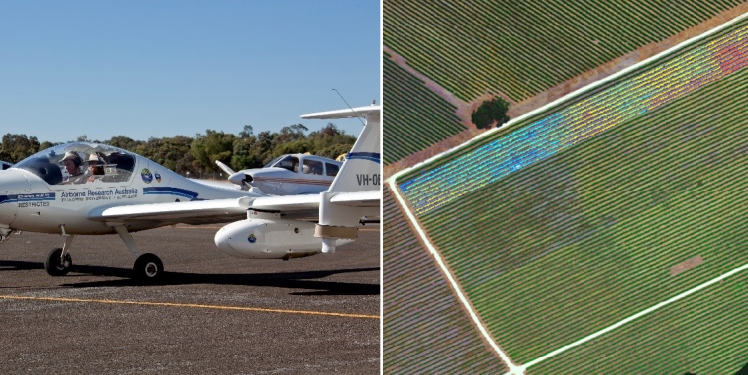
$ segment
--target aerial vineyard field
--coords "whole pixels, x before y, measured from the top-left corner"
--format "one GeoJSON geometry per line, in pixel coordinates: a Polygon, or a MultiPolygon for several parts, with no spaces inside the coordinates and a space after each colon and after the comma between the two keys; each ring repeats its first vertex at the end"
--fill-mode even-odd
{"type": "MultiPolygon", "coordinates": [[[[692,46],[651,63],[566,104],[557,107],[400,178],[397,182],[435,245],[442,254],[493,336],[515,362],[523,363],[546,354],[748,262],[748,185],[743,183],[748,177],[748,68],[748,25],[743,21],[692,46]],[[671,275],[671,268],[698,255],[704,263],[677,275],[671,275]]],[[[722,335],[718,329],[708,334],[722,335]]]]}
{"type": "Polygon", "coordinates": [[[384,60],[384,98],[386,102],[384,128],[384,154],[385,164],[390,164],[406,156],[459,133],[467,128],[455,114],[456,107],[447,102],[428,89],[422,82],[394,63],[386,54],[384,60]]]}
{"type": "Polygon", "coordinates": [[[492,93],[503,93],[515,102],[521,101],[652,42],[659,42],[744,2],[739,0],[685,1],[566,1],[512,2],[481,0],[467,2],[418,0],[414,1],[384,1],[384,44],[408,60],[409,65],[454,93],[464,101],[470,101],[487,90],[492,93]]]}
{"type": "Polygon", "coordinates": [[[499,374],[506,371],[506,367],[482,341],[476,329],[450,289],[429,253],[423,249],[398,209],[391,191],[385,191],[384,210],[384,336],[384,374],[429,373],[460,374],[499,374]]]}

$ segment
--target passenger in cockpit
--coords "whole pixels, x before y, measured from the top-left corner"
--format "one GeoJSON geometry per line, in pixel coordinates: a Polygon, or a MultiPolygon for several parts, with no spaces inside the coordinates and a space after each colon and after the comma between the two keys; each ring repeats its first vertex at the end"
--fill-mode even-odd
{"type": "Polygon", "coordinates": [[[92,183],[90,182],[101,181],[105,174],[105,163],[102,157],[95,153],[91,153],[88,160],[88,174],[87,182],[92,183]]]}
{"type": "Polygon", "coordinates": [[[67,172],[69,176],[60,184],[81,184],[86,182],[86,177],[84,173],[81,169],[83,162],[82,158],[74,151],[67,151],[61,161],[67,172]]]}

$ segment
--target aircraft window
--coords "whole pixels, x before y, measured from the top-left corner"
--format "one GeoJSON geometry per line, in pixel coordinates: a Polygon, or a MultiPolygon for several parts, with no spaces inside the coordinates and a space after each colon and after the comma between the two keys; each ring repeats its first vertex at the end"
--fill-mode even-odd
{"type": "Polygon", "coordinates": [[[267,168],[271,167],[279,160],[285,156],[280,156],[276,158],[275,158],[263,166],[263,168],[267,168]]]}
{"type": "Polygon", "coordinates": [[[335,176],[338,174],[339,168],[337,165],[329,163],[325,163],[326,167],[326,175],[329,176],[335,176]]]}
{"type": "Polygon", "coordinates": [[[323,163],[319,161],[308,159],[303,160],[303,166],[302,170],[304,174],[319,175],[323,175],[323,163]]]}
{"type": "Polygon", "coordinates": [[[274,165],[274,167],[277,167],[286,169],[292,172],[297,173],[299,169],[299,160],[297,157],[293,156],[287,156],[281,160],[274,165]]]}
{"type": "Polygon", "coordinates": [[[84,184],[92,182],[108,182],[121,183],[129,181],[135,166],[135,157],[124,150],[101,144],[85,142],[76,142],[56,146],[39,152],[18,163],[15,167],[29,171],[40,177],[49,185],[71,185],[84,184]]]}

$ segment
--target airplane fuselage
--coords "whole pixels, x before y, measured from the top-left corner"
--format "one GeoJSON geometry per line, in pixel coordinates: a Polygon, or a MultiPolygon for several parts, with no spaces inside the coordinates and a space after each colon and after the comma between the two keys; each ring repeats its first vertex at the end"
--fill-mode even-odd
{"type": "MultiPolygon", "coordinates": [[[[226,189],[208,186],[184,178],[154,163],[148,163],[147,159],[138,157],[135,164],[133,176],[128,180],[120,182],[107,182],[97,181],[80,184],[61,184],[51,185],[35,174],[26,170],[13,168],[0,172],[0,228],[4,227],[19,231],[28,231],[59,234],[63,224],[67,234],[83,235],[116,233],[112,226],[105,222],[87,219],[90,213],[108,208],[125,205],[165,203],[169,202],[244,197],[252,194],[232,189],[228,185],[226,189]]],[[[137,231],[164,226],[164,222],[136,222],[128,225],[128,231],[137,231]]]]}
{"type": "Polygon", "coordinates": [[[278,195],[314,194],[328,190],[335,178],[342,164],[334,160],[314,155],[298,154],[288,154],[279,157],[267,164],[264,168],[250,169],[244,170],[231,176],[230,180],[239,186],[243,181],[267,194],[278,195]]]}

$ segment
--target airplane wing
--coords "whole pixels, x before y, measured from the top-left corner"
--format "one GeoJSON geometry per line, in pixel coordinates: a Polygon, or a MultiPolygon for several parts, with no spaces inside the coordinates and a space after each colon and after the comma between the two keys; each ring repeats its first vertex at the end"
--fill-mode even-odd
{"type": "Polygon", "coordinates": [[[102,221],[131,223],[138,222],[160,223],[167,225],[180,223],[187,224],[205,224],[230,222],[246,218],[246,203],[242,205],[241,201],[252,198],[245,197],[239,198],[163,203],[130,205],[92,210],[87,217],[92,220],[102,221]]]}
{"type": "MultiPolygon", "coordinates": [[[[91,220],[114,222],[134,223],[138,222],[159,223],[166,225],[181,223],[194,225],[216,223],[225,223],[245,219],[248,209],[279,212],[288,218],[303,218],[317,217],[319,213],[320,194],[303,194],[287,196],[271,196],[254,198],[250,197],[196,201],[176,202],[119,206],[92,210],[87,217],[91,220]]],[[[380,191],[342,192],[331,199],[332,203],[356,207],[378,207],[381,201],[380,191]]]]}
{"type": "Polygon", "coordinates": [[[280,196],[273,196],[261,197],[245,201],[243,203],[248,204],[246,208],[250,209],[272,211],[280,211],[281,213],[290,212],[314,211],[315,216],[316,215],[320,202],[320,193],[314,194],[307,194],[280,196]]]}
{"type": "MultiPolygon", "coordinates": [[[[310,212],[317,216],[321,199],[320,194],[301,194],[303,195],[283,196],[275,196],[261,197],[250,200],[243,201],[242,203],[247,204],[248,209],[275,211],[291,214],[291,213],[310,212]]],[[[378,207],[381,203],[381,191],[359,191],[357,192],[342,192],[331,198],[331,202],[347,206],[358,207],[378,207]]]]}

